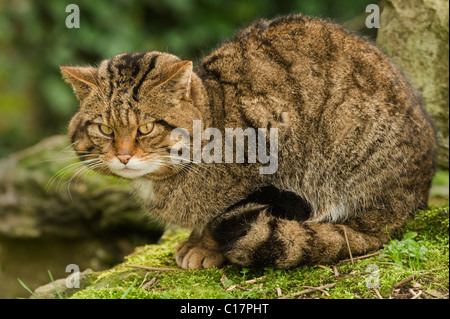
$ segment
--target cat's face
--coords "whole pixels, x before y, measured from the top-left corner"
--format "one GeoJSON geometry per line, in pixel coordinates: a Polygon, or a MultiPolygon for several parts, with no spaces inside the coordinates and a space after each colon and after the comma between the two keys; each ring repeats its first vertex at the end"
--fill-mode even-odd
{"type": "Polygon", "coordinates": [[[82,161],[91,168],[104,173],[131,179],[143,176],[158,179],[178,173],[186,163],[174,165],[169,151],[178,142],[170,139],[170,134],[173,129],[179,127],[191,131],[193,119],[202,119],[201,113],[195,105],[200,93],[192,87],[201,85],[200,81],[192,71],[192,62],[183,61],[172,55],[158,52],[145,52],[147,53],[123,54],[119,55],[110,60],[103,61],[98,68],[88,67],[61,67],[64,79],[71,84],[80,103],[80,108],[69,124],[69,134],[75,150],[82,161]]]}

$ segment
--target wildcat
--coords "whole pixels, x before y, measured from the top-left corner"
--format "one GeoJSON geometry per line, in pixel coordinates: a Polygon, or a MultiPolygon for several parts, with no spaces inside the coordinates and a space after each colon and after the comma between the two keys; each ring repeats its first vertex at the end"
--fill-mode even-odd
{"type": "Polygon", "coordinates": [[[64,79],[71,84],[81,106],[69,124],[69,136],[80,159],[96,171],[129,179],[136,194],[150,214],[164,223],[192,229],[191,237],[179,244],[175,252],[176,263],[183,268],[208,268],[229,262],[247,267],[267,267],[290,268],[305,264],[328,263],[377,249],[400,228],[414,211],[426,205],[434,169],[435,137],[430,121],[403,75],[380,50],[366,40],[331,22],[302,15],[292,15],[256,22],[236,34],[234,38],[204,58],[194,72],[192,62],[161,52],[125,53],[104,61],[97,67],[61,67],[64,79]],[[169,137],[174,128],[185,128],[192,137],[193,120],[201,120],[202,129],[213,127],[222,131],[226,128],[276,128],[278,133],[278,168],[274,174],[259,174],[260,163],[199,163],[184,160],[174,165],[172,149],[177,142],[169,137]]]}

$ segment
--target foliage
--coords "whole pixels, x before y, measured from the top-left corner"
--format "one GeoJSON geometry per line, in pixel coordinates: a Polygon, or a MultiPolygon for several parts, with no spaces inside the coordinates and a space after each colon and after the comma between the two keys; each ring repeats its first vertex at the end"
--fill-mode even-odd
{"type": "Polygon", "coordinates": [[[414,232],[408,232],[403,235],[403,239],[401,241],[397,240],[391,240],[388,244],[384,245],[383,253],[380,256],[381,259],[386,258],[393,261],[395,265],[397,265],[401,267],[405,266],[410,269],[415,270],[421,270],[421,262],[427,260],[427,257],[426,257],[428,250],[424,244],[424,241],[415,241],[414,239],[418,234],[414,232]]]}
{"type": "Polygon", "coordinates": [[[123,52],[150,50],[167,51],[186,59],[198,60],[235,33],[237,29],[260,17],[270,18],[278,15],[299,12],[333,18],[343,22],[364,13],[366,5],[373,2],[368,0],[337,1],[331,0],[305,0],[299,1],[259,0],[246,1],[234,0],[152,0],[138,1],[76,0],[80,10],[80,29],[68,29],[65,25],[67,1],[52,0],[44,1],[20,0],[0,1],[0,101],[0,157],[33,144],[46,136],[65,132],[67,123],[78,107],[69,86],[62,81],[59,70],[60,65],[94,65],[102,60],[123,52]]]}

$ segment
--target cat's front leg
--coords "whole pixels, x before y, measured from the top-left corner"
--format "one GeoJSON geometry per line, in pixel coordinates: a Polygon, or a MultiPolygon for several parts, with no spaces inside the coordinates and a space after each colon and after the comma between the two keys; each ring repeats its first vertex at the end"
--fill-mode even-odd
{"type": "Polygon", "coordinates": [[[225,257],[218,249],[218,245],[211,235],[209,230],[207,229],[200,233],[196,231],[193,231],[188,239],[180,243],[175,251],[175,258],[177,263],[181,268],[188,269],[205,269],[215,267],[220,267],[225,261],[225,257]]]}

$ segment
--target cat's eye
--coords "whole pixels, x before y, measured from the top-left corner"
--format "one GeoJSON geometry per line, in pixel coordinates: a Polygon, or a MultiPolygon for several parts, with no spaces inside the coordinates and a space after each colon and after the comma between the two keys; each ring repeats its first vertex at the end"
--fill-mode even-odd
{"type": "Polygon", "coordinates": [[[113,129],[108,126],[107,126],[103,124],[99,124],[99,126],[98,126],[101,133],[103,133],[103,134],[108,136],[112,136],[114,132],[113,129]]]}
{"type": "Polygon", "coordinates": [[[141,135],[146,135],[150,133],[153,130],[154,124],[153,122],[150,122],[143,125],[139,126],[138,131],[141,135]]]}

